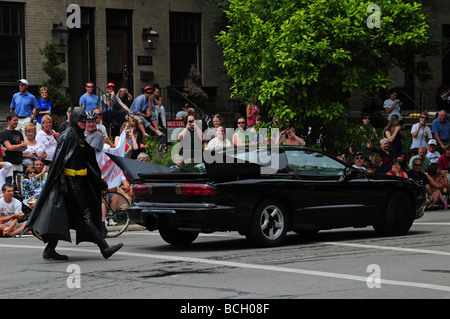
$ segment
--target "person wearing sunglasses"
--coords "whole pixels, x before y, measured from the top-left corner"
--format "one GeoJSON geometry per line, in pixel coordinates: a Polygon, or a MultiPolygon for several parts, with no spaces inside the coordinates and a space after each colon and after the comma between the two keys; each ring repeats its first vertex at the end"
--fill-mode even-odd
{"type": "Polygon", "coordinates": [[[421,158],[417,158],[413,161],[413,165],[411,170],[407,172],[408,177],[417,183],[423,186],[427,194],[427,203],[428,203],[427,207],[428,209],[432,207],[436,203],[439,198],[439,196],[438,192],[433,192],[431,188],[429,180],[426,174],[422,172],[422,160],[421,158]]]}
{"type": "Polygon", "coordinates": [[[432,133],[430,127],[426,123],[428,119],[428,113],[423,111],[420,115],[419,122],[414,124],[411,129],[412,141],[411,148],[411,152],[417,155],[419,147],[427,147],[429,141],[432,137],[432,133]]]}
{"type": "Polygon", "coordinates": [[[236,146],[248,146],[252,144],[257,144],[255,143],[251,143],[249,142],[253,140],[253,134],[252,134],[248,131],[246,131],[246,126],[247,122],[245,117],[239,117],[237,121],[237,129],[236,129],[234,134],[233,135],[233,144],[236,146]]]}
{"type": "Polygon", "coordinates": [[[86,93],[81,96],[79,101],[79,105],[86,111],[92,111],[96,108],[100,108],[100,101],[98,97],[94,93],[94,91],[95,87],[93,82],[86,82],[85,89],[86,87],[86,93]]]}
{"type": "Polygon", "coordinates": [[[366,169],[364,165],[365,163],[365,158],[362,152],[357,152],[354,157],[354,162],[353,167],[359,169],[360,169],[365,171],[366,169]]]}

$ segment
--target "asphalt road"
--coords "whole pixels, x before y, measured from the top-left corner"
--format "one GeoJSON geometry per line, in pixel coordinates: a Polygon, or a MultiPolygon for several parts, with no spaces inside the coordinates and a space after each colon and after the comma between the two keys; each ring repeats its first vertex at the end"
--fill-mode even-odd
{"type": "Polygon", "coordinates": [[[220,233],[201,235],[192,245],[185,247],[176,247],[166,244],[156,232],[140,231],[130,231],[115,239],[108,239],[109,243],[124,242],[124,248],[105,261],[96,246],[90,243],[75,244],[60,242],[58,252],[70,255],[69,261],[48,261],[41,258],[44,244],[35,238],[0,238],[1,263],[0,272],[0,299],[106,299],[110,298],[131,299],[180,299],[173,311],[210,311],[199,306],[206,300],[221,300],[221,309],[216,311],[225,311],[225,303],[254,300],[254,311],[259,306],[262,313],[264,304],[271,305],[275,300],[308,299],[443,299],[450,298],[450,211],[433,211],[416,221],[408,235],[400,237],[378,237],[372,228],[354,229],[350,228],[320,232],[317,236],[288,235],[286,244],[281,247],[264,249],[256,249],[249,246],[245,238],[235,233],[220,233]]]}

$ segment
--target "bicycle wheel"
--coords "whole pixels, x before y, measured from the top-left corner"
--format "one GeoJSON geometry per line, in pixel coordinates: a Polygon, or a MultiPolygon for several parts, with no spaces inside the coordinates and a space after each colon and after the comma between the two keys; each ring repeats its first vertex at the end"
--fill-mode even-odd
{"type": "Polygon", "coordinates": [[[127,210],[130,205],[130,203],[127,198],[123,195],[115,191],[108,191],[103,194],[103,202],[102,209],[105,214],[105,223],[107,231],[108,231],[106,237],[109,238],[116,237],[120,235],[129,227],[130,221],[127,214],[127,210]]]}

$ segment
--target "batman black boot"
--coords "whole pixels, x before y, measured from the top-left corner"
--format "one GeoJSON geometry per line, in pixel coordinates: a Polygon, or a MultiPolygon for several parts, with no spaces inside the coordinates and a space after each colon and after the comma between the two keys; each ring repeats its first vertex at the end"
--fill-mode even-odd
{"type": "Polygon", "coordinates": [[[91,237],[93,240],[98,246],[104,258],[107,259],[111,256],[121,248],[123,247],[123,243],[120,243],[116,245],[111,245],[107,244],[107,243],[103,237],[101,232],[97,229],[93,223],[91,218],[90,217],[90,213],[89,211],[85,211],[83,215],[85,225],[87,228],[91,237]]]}
{"type": "Polygon", "coordinates": [[[49,260],[67,260],[68,258],[68,256],[66,255],[62,255],[56,252],[55,249],[57,245],[58,241],[49,241],[43,253],[43,258],[49,260]]]}

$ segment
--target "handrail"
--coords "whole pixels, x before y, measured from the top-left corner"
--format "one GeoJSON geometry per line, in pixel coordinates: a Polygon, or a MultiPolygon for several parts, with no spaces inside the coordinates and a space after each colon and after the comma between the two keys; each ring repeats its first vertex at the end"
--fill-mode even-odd
{"type": "Polygon", "coordinates": [[[192,105],[196,111],[198,111],[203,114],[202,115],[206,117],[205,120],[206,123],[209,128],[209,124],[210,125],[212,119],[210,115],[205,112],[200,108],[193,102],[185,96],[179,91],[175,88],[172,87],[169,89],[173,90],[178,94],[184,99],[192,105]]]}

